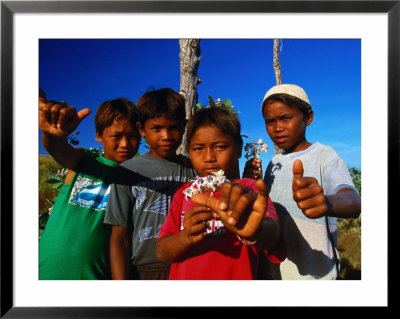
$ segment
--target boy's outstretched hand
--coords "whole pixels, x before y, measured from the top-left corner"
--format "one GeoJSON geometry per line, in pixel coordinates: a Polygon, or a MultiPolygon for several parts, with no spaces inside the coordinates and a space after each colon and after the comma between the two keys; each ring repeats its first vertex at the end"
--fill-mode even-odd
{"type": "Polygon", "coordinates": [[[267,187],[261,179],[258,179],[256,185],[260,193],[256,193],[252,188],[234,183],[224,183],[221,187],[221,194],[219,199],[210,196],[205,194],[197,194],[192,197],[192,201],[199,205],[205,206],[210,208],[218,214],[220,219],[226,228],[240,236],[248,238],[253,236],[260,230],[260,226],[264,218],[268,203],[267,187]]]}
{"type": "Polygon", "coordinates": [[[75,107],[68,105],[64,102],[47,101],[43,91],[41,91],[39,95],[39,128],[44,132],[55,136],[62,137],[66,137],[72,133],[77,127],[81,121],[91,113],[90,109],[86,108],[78,112],[77,113],[75,107]]]}
{"type": "Polygon", "coordinates": [[[297,205],[302,211],[305,216],[312,219],[317,218],[324,216],[328,209],[326,198],[324,194],[323,188],[319,185],[318,181],[313,177],[303,177],[304,169],[301,160],[294,160],[293,169],[293,183],[292,181],[293,199],[296,201],[297,205]]]}

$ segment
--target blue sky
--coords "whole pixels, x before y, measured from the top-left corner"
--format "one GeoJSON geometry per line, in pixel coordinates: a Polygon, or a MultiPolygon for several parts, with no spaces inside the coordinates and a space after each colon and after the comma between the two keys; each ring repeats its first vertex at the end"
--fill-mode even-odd
{"type": "MultiPolygon", "coordinates": [[[[63,100],[79,109],[89,107],[93,113],[82,122],[78,129],[79,147],[102,147],[95,139],[94,126],[94,116],[97,108],[103,101],[120,97],[126,97],[136,102],[143,93],[152,88],[169,87],[179,92],[180,75],[179,66],[179,39],[79,39],[41,39],[39,43],[39,85],[46,93],[48,99],[63,100]]],[[[311,143],[318,142],[332,146],[346,162],[349,167],[361,168],[361,39],[282,39],[280,58],[283,83],[291,83],[300,85],[306,90],[315,113],[313,122],[307,129],[306,137],[311,143]]],[[[273,66],[273,39],[202,39],[200,43],[201,57],[198,74],[202,81],[198,86],[199,102],[207,106],[209,95],[215,98],[229,98],[238,111],[242,126],[242,133],[249,137],[244,139],[245,144],[261,138],[270,146],[269,152],[261,156],[264,170],[273,155],[273,145],[266,132],[260,110],[260,104],[267,90],[276,84],[273,66]]],[[[39,154],[47,154],[40,143],[39,154]]],[[[242,169],[245,161],[244,155],[240,161],[242,169]]],[[[147,150],[141,145],[139,151],[143,153],[147,150]]]]}

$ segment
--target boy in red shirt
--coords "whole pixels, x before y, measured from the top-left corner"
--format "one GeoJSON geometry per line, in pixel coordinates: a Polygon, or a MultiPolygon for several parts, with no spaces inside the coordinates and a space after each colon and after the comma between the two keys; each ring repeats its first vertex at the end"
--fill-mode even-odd
{"type": "Polygon", "coordinates": [[[267,195],[267,189],[262,180],[240,179],[238,163],[243,143],[240,133],[240,122],[232,112],[223,106],[216,106],[199,110],[188,122],[187,135],[189,153],[193,166],[202,178],[197,178],[194,183],[186,183],[175,194],[165,222],[160,230],[155,252],[160,260],[172,262],[169,279],[256,279],[259,254],[264,252],[271,262],[280,263],[285,257],[285,251],[280,246],[280,231],[278,218],[274,207],[267,195]],[[198,194],[198,189],[209,184],[207,194],[198,194]],[[227,184],[225,178],[232,182],[227,184]]]}

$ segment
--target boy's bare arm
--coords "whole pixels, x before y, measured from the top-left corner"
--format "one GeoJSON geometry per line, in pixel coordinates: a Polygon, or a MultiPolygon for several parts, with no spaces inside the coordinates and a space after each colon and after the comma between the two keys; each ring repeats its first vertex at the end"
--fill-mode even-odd
{"type": "Polygon", "coordinates": [[[263,249],[268,249],[275,246],[279,239],[280,235],[280,227],[278,221],[270,217],[265,217],[257,233],[251,237],[247,238],[250,242],[255,241],[256,248],[263,249]]]}
{"type": "Polygon", "coordinates": [[[112,226],[112,231],[110,241],[110,261],[111,275],[113,280],[124,280],[129,279],[130,270],[129,251],[129,245],[128,230],[125,228],[117,226],[112,226]]]}
{"type": "Polygon", "coordinates": [[[203,240],[206,235],[207,221],[212,219],[212,213],[210,208],[199,206],[195,206],[184,214],[183,229],[177,233],[159,238],[156,245],[156,255],[160,260],[170,262],[175,262],[182,258],[189,249],[203,240]]]}
{"type": "Polygon", "coordinates": [[[71,146],[68,142],[66,138],[60,138],[43,132],[42,139],[42,143],[44,147],[47,151],[61,166],[69,169],[74,170],[79,162],[82,158],[84,151],[82,148],[75,148],[71,146]]]}
{"type": "Polygon", "coordinates": [[[80,148],[73,148],[68,142],[67,138],[77,127],[82,119],[90,114],[90,109],[84,109],[77,113],[74,107],[70,106],[63,102],[46,101],[44,97],[39,97],[39,127],[42,131],[42,144],[51,156],[63,167],[70,169],[74,169],[84,154],[84,150],[80,148]]]}
{"type": "Polygon", "coordinates": [[[311,177],[303,177],[303,166],[301,160],[296,160],[293,165],[293,182],[292,186],[293,192],[293,197],[296,202],[298,207],[303,211],[303,214],[309,218],[318,218],[323,216],[327,216],[343,218],[357,218],[361,211],[361,198],[352,188],[344,188],[340,190],[335,194],[331,195],[324,195],[323,189],[315,178],[311,177]]]}
{"type": "Polygon", "coordinates": [[[356,218],[360,215],[361,211],[361,198],[357,192],[352,189],[348,188],[340,189],[337,194],[324,196],[326,197],[328,209],[326,213],[327,216],[335,217],[348,218],[356,218]]]}
{"type": "Polygon", "coordinates": [[[157,240],[156,249],[156,255],[159,260],[167,262],[176,262],[189,250],[191,246],[185,237],[183,230],[175,234],[169,235],[162,237],[157,240]]]}

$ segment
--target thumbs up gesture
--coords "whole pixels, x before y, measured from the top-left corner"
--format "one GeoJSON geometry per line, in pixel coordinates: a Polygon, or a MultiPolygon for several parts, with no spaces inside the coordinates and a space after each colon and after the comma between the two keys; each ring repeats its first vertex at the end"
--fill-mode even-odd
{"type": "Polygon", "coordinates": [[[317,180],[313,177],[304,177],[303,175],[304,171],[302,161],[297,159],[293,164],[293,183],[292,181],[293,198],[296,202],[298,207],[302,210],[303,214],[309,218],[313,219],[318,218],[324,216],[328,209],[328,202],[324,194],[323,188],[319,184],[317,180]]]}

